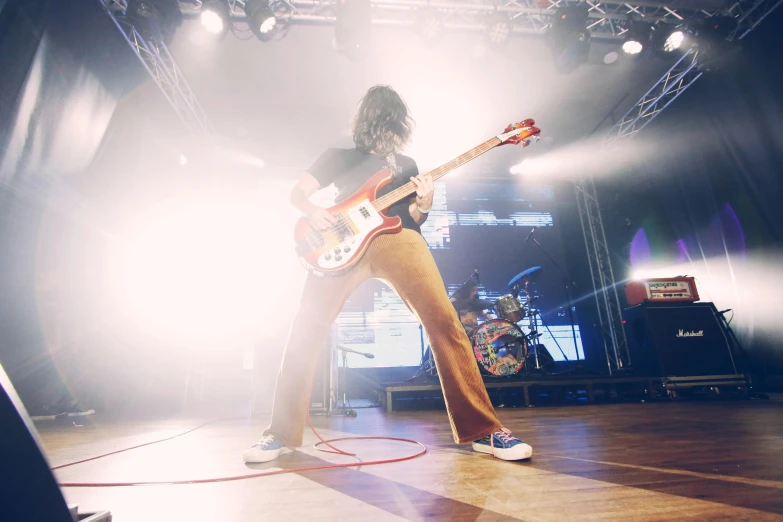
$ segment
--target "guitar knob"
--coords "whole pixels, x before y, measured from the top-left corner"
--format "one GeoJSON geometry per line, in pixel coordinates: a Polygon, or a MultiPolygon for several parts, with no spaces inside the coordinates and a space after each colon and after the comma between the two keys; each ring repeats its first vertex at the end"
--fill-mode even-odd
{"type": "Polygon", "coordinates": [[[335,261],[339,261],[338,262],[342,260],[342,256],[338,255],[335,256],[335,261]]]}
{"type": "Polygon", "coordinates": [[[349,246],[345,246],[343,249],[343,250],[345,253],[349,253],[351,251],[351,247],[349,246]]]}
{"type": "Polygon", "coordinates": [[[325,261],[326,259],[327,261],[331,259],[331,254],[327,252],[324,257],[325,261]]]}
{"type": "Polygon", "coordinates": [[[335,255],[336,255],[340,254],[341,250],[342,249],[338,246],[339,247],[335,247],[334,250],[335,255]]]}

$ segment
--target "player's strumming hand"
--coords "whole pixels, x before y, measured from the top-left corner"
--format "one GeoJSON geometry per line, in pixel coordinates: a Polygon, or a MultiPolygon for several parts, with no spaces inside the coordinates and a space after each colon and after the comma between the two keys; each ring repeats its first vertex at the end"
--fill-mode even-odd
{"type": "Polygon", "coordinates": [[[410,178],[416,187],[416,203],[419,209],[427,212],[432,207],[434,191],[434,182],[431,175],[425,174],[421,174],[410,178]]]}
{"type": "Polygon", "coordinates": [[[313,206],[308,213],[306,217],[310,225],[317,230],[324,230],[336,224],[338,220],[325,209],[321,207],[313,206]]]}

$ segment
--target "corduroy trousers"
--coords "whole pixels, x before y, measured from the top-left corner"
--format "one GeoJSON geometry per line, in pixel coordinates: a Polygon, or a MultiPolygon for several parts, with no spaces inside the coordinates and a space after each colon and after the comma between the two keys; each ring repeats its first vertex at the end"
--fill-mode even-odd
{"type": "Polygon", "coordinates": [[[441,384],[455,443],[466,443],[490,434],[501,428],[478,369],[471,344],[446,293],[441,275],[423,237],[414,231],[403,229],[400,233],[377,236],[357,265],[344,275],[323,278],[308,275],[287,343],[275,390],[271,424],[263,434],[275,434],[286,446],[297,447],[302,445],[304,427],[319,357],[317,351],[323,349],[325,338],[347,299],[360,283],[369,278],[381,279],[392,287],[420,321],[428,335],[441,384]]]}

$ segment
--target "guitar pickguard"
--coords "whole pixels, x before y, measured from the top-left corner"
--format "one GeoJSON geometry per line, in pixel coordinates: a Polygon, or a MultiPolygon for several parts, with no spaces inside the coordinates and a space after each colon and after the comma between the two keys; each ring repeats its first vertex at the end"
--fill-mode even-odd
{"type": "Polygon", "coordinates": [[[348,226],[355,231],[352,235],[347,236],[339,243],[332,246],[318,257],[318,267],[327,270],[337,269],[347,264],[357,255],[359,246],[372,231],[383,224],[383,219],[369,200],[365,200],[355,206],[350,208],[345,211],[348,226]]]}

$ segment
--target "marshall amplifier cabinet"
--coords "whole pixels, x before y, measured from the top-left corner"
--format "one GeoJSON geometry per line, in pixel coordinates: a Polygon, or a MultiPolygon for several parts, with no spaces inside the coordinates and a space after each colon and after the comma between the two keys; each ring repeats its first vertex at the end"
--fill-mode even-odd
{"type": "Polygon", "coordinates": [[[694,302],[699,300],[699,295],[696,286],[695,281],[693,277],[673,277],[669,278],[652,278],[645,280],[632,281],[625,285],[625,293],[628,306],[635,306],[646,302],[652,303],[694,302]]]}
{"type": "Polygon", "coordinates": [[[725,377],[743,378],[737,368],[731,344],[713,302],[685,304],[645,304],[631,307],[623,311],[623,321],[629,346],[632,365],[637,374],[653,377],[679,378],[686,377],[725,377]]]}

